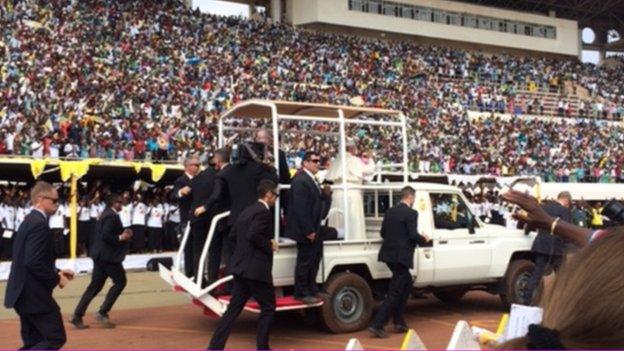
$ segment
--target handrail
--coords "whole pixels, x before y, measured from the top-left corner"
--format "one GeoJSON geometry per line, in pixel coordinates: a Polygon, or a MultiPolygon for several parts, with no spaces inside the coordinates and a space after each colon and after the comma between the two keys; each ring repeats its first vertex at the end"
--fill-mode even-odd
{"type": "Polygon", "coordinates": [[[206,241],[202,250],[202,253],[200,257],[199,265],[197,273],[197,285],[201,288],[203,282],[203,278],[205,267],[205,263],[208,253],[211,242],[215,232],[218,221],[230,215],[230,211],[219,213],[219,214],[213,217],[211,223],[206,241]]]}
{"type": "MultiPolygon", "coordinates": [[[[173,268],[181,272],[182,272],[180,268],[181,259],[190,234],[190,222],[187,222],[187,226],[185,228],[182,240],[179,247],[178,251],[176,255],[174,266],[173,268]]],[[[185,265],[192,264],[189,262],[185,262],[185,265]]]]}

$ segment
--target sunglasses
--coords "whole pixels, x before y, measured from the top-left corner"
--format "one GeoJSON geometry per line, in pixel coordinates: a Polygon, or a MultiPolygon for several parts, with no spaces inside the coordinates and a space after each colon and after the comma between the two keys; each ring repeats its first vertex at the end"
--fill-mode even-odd
{"type": "Polygon", "coordinates": [[[310,159],[309,162],[316,163],[320,163],[320,159],[310,159]]]}
{"type": "Polygon", "coordinates": [[[59,199],[58,197],[54,198],[54,197],[45,196],[41,196],[44,198],[50,200],[54,203],[56,203],[54,204],[58,203],[59,199]]]}

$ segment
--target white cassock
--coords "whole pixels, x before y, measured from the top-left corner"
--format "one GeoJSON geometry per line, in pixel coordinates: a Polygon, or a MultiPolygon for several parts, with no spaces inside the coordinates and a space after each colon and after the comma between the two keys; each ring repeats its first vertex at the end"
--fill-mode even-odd
{"type": "MultiPolygon", "coordinates": [[[[351,189],[347,191],[348,209],[345,210],[343,191],[339,189],[334,189],[332,197],[332,207],[328,225],[337,229],[340,237],[345,237],[345,232],[344,217],[348,220],[349,233],[347,238],[351,240],[366,239],[366,231],[363,200],[363,194],[361,189],[351,189]],[[335,213],[336,209],[341,212],[335,213]]],[[[348,185],[362,185],[365,177],[374,173],[375,169],[375,163],[371,160],[367,163],[350,153],[346,153],[346,177],[348,185]]],[[[337,159],[330,167],[325,177],[326,179],[334,181],[335,186],[342,184],[342,159],[337,159]]]]}

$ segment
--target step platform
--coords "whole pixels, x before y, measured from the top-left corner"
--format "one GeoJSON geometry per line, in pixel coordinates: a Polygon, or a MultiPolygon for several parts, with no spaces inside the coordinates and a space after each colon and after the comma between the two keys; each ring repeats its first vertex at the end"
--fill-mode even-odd
{"type": "MultiPolygon", "coordinates": [[[[284,296],[276,298],[276,311],[280,311],[295,310],[318,307],[324,305],[322,300],[314,304],[306,304],[296,299],[292,296],[284,296]]],[[[250,299],[247,303],[244,309],[248,311],[256,313],[260,313],[260,307],[258,303],[254,299],[250,299]]],[[[218,300],[225,304],[229,304],[231,296],[229,295],[218,296],[218,300]]]]}

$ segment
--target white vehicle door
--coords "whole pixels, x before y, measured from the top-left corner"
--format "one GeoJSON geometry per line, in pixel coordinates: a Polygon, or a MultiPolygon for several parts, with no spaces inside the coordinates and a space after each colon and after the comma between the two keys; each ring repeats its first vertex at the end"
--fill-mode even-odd
{"type": "Polygon", "coordinates": [[[463,198],[459,193],[439,193],[431,192],[430,196],[432,216],[429,218],[432,222],[433,231],[434,279],[435,283],[459,284],[474,281],[486,277],[490,269],[491,257],[490,238],[483,228],[480,228],[478,222],[463,198]]]}

